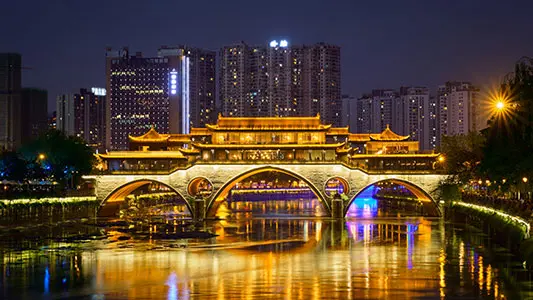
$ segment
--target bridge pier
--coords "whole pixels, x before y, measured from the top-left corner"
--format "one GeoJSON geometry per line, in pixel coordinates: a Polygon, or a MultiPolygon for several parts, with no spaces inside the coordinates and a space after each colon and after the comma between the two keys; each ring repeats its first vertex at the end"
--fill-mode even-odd
{"type": "Polygon", "coordinates": [[[338,198],[334,198],[331,203],[332,205],[331,204],[332,217],[336,219],[343,219],[344,217],[344,203],[342,199],[338,198]]]}
{"type": "Polygon", "coordinates": [[[194,198],[194,211],[193,215],[194,221],[203,221],[205,214],[205,208],[206,206],[205,199],[200,198],[196,198],[195,200],[194,198]]]}

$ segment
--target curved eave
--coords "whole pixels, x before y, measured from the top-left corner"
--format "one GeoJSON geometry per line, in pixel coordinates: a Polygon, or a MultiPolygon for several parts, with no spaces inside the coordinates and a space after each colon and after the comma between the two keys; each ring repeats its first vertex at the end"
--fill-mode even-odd
{"type": "Polygon", "coordinates": [[[130,142],[145,143],[165,143],[168,141],[168,137],[153,139],[155,138],[132,137],[134,136],[129,135],[128,137],[130,141],[130,142]]]}
{"type": "Polygon", "coordinates": [[[180,151],[125,151],[123,152],[111,152],[103,154],[96,154],[99,158],[104,159],[187,159],[180,151]]]}
{"type": "Polygon", "coordinates": [[[170,138],[169,137],[168,142],[175,143],[189,143],[192,141],[189,139],[181,139],[183,138],[176,139],[170,138]]]}
{"type": "Polygon", "coordinates": [[[352,151],[354,149],[352,148],[340,148],[336,149],[336,152],[339,153],[348,153],[352,151]]]}
{"type": "Polygon", "coordinates": [[[216,125],[206,125],[210,130],[219,132],[222,131],[244,131],[248,132],[252,131],[327,131],[332,125],[321,125],[318,127],[260,127],[262,126],[254,127],[219,127],[216,125]]]}
{"type": "Polygon", "coordinates": [[[357,159],[378,158],[403,158],[407,159],[426,158],[436,158],[440,156],[442,154],[358,154],[350,156],[353,159],[357,159]]]}
{"type": "Polygon", "coordinates": [[[241,149],[245,150],[264,149],[336,149],[344,146],[346,143],[337,143],[333,144],[193,144],[194,147],[201,149],[241,149]]]}
{"type": "Polygon", "coordinates": [[[197,154],[201,152],[197,149],[179,149],[179,151],[186,155],[191,154],[197,154]]]}
{"type": "Polygon", "coordinates": [[[381,139],[380,137],[378,138],[371,136],[370,137],[370,141],[388,142],[397,142],[408,141],[408,140],[410,136],[409,135],[407,136],[399,136],[398,138],[390,139],[381,139]]]}

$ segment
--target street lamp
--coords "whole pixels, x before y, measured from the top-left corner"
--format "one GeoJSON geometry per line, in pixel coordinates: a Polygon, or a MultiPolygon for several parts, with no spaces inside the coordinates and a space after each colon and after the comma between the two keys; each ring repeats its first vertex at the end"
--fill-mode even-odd
{"type": "Polygon", "coordinates": [[[503,101],[504,100],[498,100],[495,105],[495,106],[497,110],[497,111],[501,111],[505,109],[506,105],[503,101]]]}
{"type": "Polygon", "coordinates": [[[46,157],[46,155],[42,153],[41,152],[38,156],[39,161],[40,160],[44,160],[46,157]]]}
{"type": "Polygon", "coordinates": [[[525,184],[526,183],[528,182],[528,178],[527,177],[523,177],[522,180],[525,184]]]}

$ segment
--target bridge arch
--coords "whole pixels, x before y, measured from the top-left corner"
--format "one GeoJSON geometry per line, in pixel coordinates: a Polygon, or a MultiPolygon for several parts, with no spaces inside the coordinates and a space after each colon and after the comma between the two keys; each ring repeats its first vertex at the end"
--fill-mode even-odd
{"type": "Polygon", "coordinates": [[[304,181],[326,209],[328,215],[331,216],[331,211],[329,203],[321,192],[320,189],[307,178],[295,172],[282,168],[271,166],[267,166],[249,170],[248,170],[230,179],[219,188],[211,199],[206,207],[206,211],[205,213],[206,217],[213,217],[219,204],[223,202],[231,189],[235,187],[236,183],[254,175],[266,172],[275,172],[284,174],[295,178],[304,181]]]}
{"type": "Polygon", "coordinates": [[[441,216],[441,212],[438,203],[429,193],[419,186],[409,181],[395,178],[385,179],[379,180],[367,185],[356,193],[350,200],[344,209],[344,215],[346,217],[350,207],[356,198],[369,188],[374,185],[385,182],[391,182],[403,186],[409,190],[417,199],[421,201],[427,211],[431,212],[432,216],[441,216]]]}
{"type": "Polygon", "coordinates": [[[192,208],[190,204],[182,194],[177,190],[170,185],[157,180],[151,179],[139,179],[132,181],[128,182],[116,188],[112,191],[100,202],[98,210],[98,215],[106,204],[112,203],[116,203],[118,204],[123,202],[126,196],[130,195],[134,191],[139,188],[148,184],[154,183],[162,185],[168,188],[178,196],[186,206],[188,210],[191,217],[193,217],[194,210],[192,208]]]}

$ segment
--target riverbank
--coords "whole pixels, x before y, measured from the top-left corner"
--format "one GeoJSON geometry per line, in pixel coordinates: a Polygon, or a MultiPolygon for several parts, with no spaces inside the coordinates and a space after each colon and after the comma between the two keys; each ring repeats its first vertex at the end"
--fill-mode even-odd
{"type": "Polygon", "coordinates": [[[96,197],[65,197],[63,198],[20,199],[8,200],[0,200],[0,225],[7,226],[12,226],[28,224],[44,223],[48,223],[87,218],[94,218],[100,203],[96,199],[96,197]]]}
{"type": "Polygon", "coordinates": [[[496,241],[510,249],[524,259],[528,265],[533,265],[533,241],[530,230],[530,223],[522,218],[514,215],[508,214],[499,210],[485,206],[457,201],[450,206],[450,215],[453,221],[473,226],[483,231],[496,241]]]}

